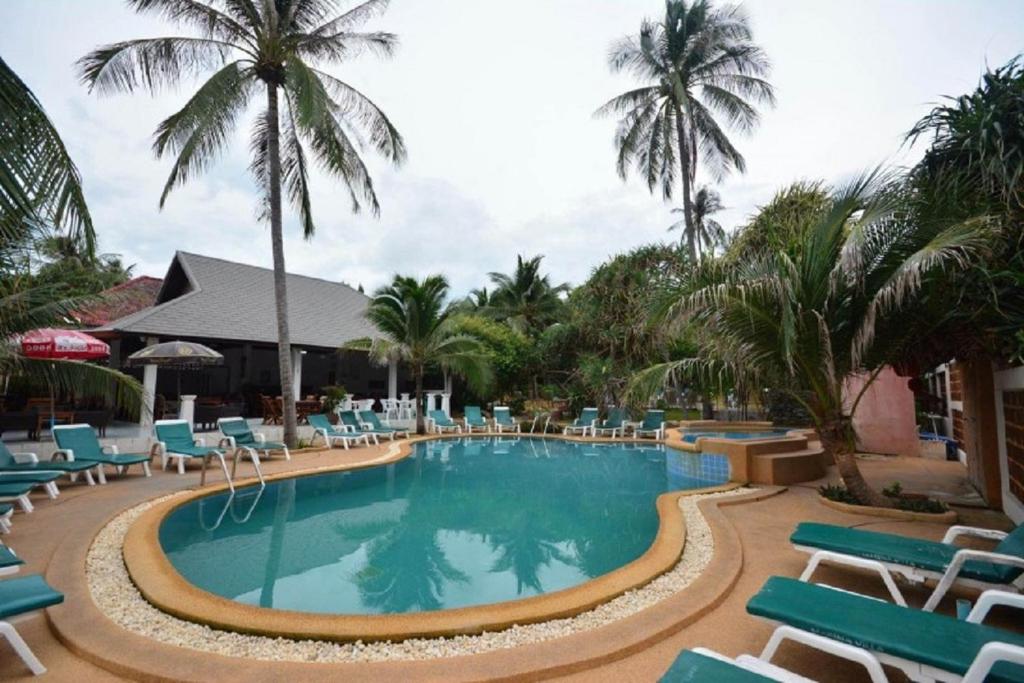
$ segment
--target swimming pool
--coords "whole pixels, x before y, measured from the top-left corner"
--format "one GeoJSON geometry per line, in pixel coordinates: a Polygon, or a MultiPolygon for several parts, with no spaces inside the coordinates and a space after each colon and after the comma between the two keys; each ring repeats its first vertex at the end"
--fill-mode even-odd
{"type": "Polygon", "coordinates": [[[700,438],[713,438],[742,440],[749,439],[759,439],[776,438],[787,435],[788,430],[784,429],[775,429],[771,430],[751,431],[711,431],[689,432],[681,429],[683,442],[694,443],[700,438]]]}
{"type": "Polygon", "coordinates": [[[728,461],[722,456],[687,453],[654,445],[576,443],[553,439],[478,437],[416,443],[411,456],[387,466],[280,480],[261,489],[242,489],[233,497],[226,493],[194,500],[172,511],[159,526],[159,543],[173,567],[189,582],[206,591],[246,605],[329,614],[395,614],[440,610],[510,601],[572,587],[623,566],[641,556],[653,542],[660,522],[654,502],[662,492],[718,485],[728,480],[728,461]]]}

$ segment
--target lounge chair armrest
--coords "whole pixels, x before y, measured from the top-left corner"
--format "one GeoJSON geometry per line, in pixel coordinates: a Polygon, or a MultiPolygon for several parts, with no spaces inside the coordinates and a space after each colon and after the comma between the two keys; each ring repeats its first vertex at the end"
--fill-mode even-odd
{"type": "Polygon", "coordinates": [[[106,446],[101,446],[101,452],[107,451],[111,454],[115,455],[119,454],[119,450],[118,446],[114,445],[110,445],[106,446]]]}
{"type": "Polygon", "coordinates": [[[222,447],[226,444],[230,448],[236,448],[236,442],[234,436],[225,436],[219,440],[218,446],[222,447]]]}
{"type": "Polygon", "coordinates": [[[162,457],[166,455],[167,451],[166,445],[163,441],[154,442],[150,449],[150,457],[162,457]]]}
{"type": "MultiPolygon", "coordinates": [[[[994,564],[1006,565],[1024,568],[1024,558],[987,551],[964,548],[957,551],[950,562],[946,570],[928,600],[923,607],[923,611],[933,611],[957,578],[965,563],[970,560],[977,560],[994,564]]],[[[1024,597],[1022,597],[1021,607],[1024,608],[1024,597]]],[[[983,613],[980,618],[985,618],[983,613]]]]}
{"type": "Polygon", "coordinates": [[[787,639],[833,655],[861,665],[866,669],[872,683],[888,683],[888,679],[877,657],[865,649],[802,630],[787,625],[783,625],[776,628],[758,659],[769,664],[780,646],[787,639]]]}
{"type": "Polygon", "coordinates": [[[984,645],[975,657],[974,661],[962,679],[962,683],[983,683],[994,665],[999,662],[1009,662],[1024,666],[1024,648],[1006,643],[998,642],[989,642],[984,645]]]}
{"type": "Polygon", "coordinates": [[[58,449],[53,451],[51,455],[51,460],[56,460],[60,457],[69,462],[74,461],[74,454],[72,449],[58,449]]]}
{"type": "Polygon", "coordinates": [[[205,438],[203,437],[195,437],[194,439],[194,443],[196,446],[205,447],[206,445],[205,438]]]}
{"type": "Polygon", "coordinates": [[[890,571],[883,563],[875,560],[848,555],[832,551],[820,550],[813,553],[799,579],[804,582],[809,582],[811,577],[821,563],[841,565],[873,571],[880,576],[894,601],[899,606],[906,607],[907,604],[890,571]]]}
{"type": "MultiPolygon", "coordinates": [[[[983,592],[973,607],[966,620],[971,623],[981,624],[993,607],[1000,606],[1007,606],[1024,611],[1024,595],[994,588],[983,592]]],[[[1019,560],[1019,566],[1024,567],[1024,560],[1019,560]]]]}
{"type": "Polygon", "coordinates": [[[254,432],[254,438],[257,444],[264,444],[267,440],[265,435],[261,432],[254,432]]]}
{"type": "Polygon", "coordinates": [[[25,452],[21,453],[12,453],[13,458],[16,463],[38,463],[39,459],[37,454],[32,452],[25,452]]]}
{"type": "Polygon", "coordinates": [[[966,526],[957,525],[949,528],[946,533],[942,541],[945,544],[952,544],[955,540],[961,536],[965,536],[1000,541],[1004,539],[1008,534],[1002,531],[966,526]]]}

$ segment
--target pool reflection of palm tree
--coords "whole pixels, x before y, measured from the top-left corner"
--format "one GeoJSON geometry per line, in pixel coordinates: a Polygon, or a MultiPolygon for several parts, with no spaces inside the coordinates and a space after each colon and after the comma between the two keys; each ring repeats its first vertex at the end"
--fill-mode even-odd
{"type": "Polygon", "coordinates": [[[493,548],[500,554],[491,567],[491,572],[503,572],[510,571],[515,575],[517,583],[517,594],[522,595],[525,587],[542,594],[543,588],[539,575],[541,569],[549,565],[554,561],[569,565],[576,565],[576,557],[560,548],[549,525],[540,516],[529,510],[522,510],[506,520],[505,528],[490,535],[489,540],[493,548]]]}
{"type": "Polygon", "coordinates": [[[370,542],[366,567],[356,575],[355,581],[364,604],[383,613],[397,613],[440,609],[446,586],[451,583],[465,583],[469,578],[450,563],[438,541],[436,528],[432,520],[421,520],[407,515],[393,530],[370,542]]]}

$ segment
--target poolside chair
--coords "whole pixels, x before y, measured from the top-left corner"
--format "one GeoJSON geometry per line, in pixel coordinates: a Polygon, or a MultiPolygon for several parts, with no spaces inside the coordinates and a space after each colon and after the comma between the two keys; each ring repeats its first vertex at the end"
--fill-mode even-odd
{"type": "Polygon", "coordinates": [[[643,436],[652,436],[656,439],[661,440],[665,439],[665,428],[666,424],[664,419],[665,411],[661,410],[647,410],[642,420],[639,424],[635,424],[633,434],[635,440],[643,436]]]}
{"type": "Polygon", "coordinates": [[[568,435],[575,434],[579,434],[584,437],[596,427],[599,413],[598,409],[596,408],[584,408],[579,417],[563,429],[563,434],[568,435]]]}
{"type": "Polygon", "coordinates": [[[680,653],[667,672],[659,679],[659,683],[693,683],[703,681],[716,681],[732,683],[769,683],[775,681],[783,681],[789,683],[814,683],[809,679],[750,655],[742,655],[734,659],[705,648],[694,648],[680,653]]]}
{"type": "Polygon", "coordinates": [[[98,463],[97,471],[101,485],[106,483],[104,465],[110,465],[124,474],[131,465],[141,465],[145,476],[151,477],[150,464],[153,455],[136,453],[120,454],[116,445],[106,446],[101,445],[93,428],[87,424],[74,424],[70,425],[55,425],[52,429],[53,437],[58,447],[53,454],[53,458],[63,457],[68,461],[82,461],[98,463]]]}
{"type": "Polygon", "coordinates": [[[24,513],[30,513],[34,510],[34,506],[29,498],[29,493],[37,487],[46,485],[38,482],[0,482],[0,503],[17,503],[24,513]]]}
{"type": "Polygon", "coordinates": [[[12,503],[2,503],[0,506],[0,532],[6,534],[11,532],[11,518],[13,517],[14,507],[12,503]]]}
{"type": "Polygon", "coordinates": [[[385,436],[394,441],[395,436],[393,432],[378,432],[369,425],[362,421],[355,410],[338,411],[338,415],[345,429],[357,433],[365,434],[370,436],[375,444],[379,444],[379,436],[385,436]]]}
{"type": "Polygon", "coordinates": [[[78,474],[83,474],[89,486],[95,484],[92,474],[93,469],[98,472],[99,465],[93,462],[81,461],[70,462],[64,461],[40,461],[36,453],[15,453],[9,450],[6,444],[0,441],[0,472],[33,472],[37,471],[58,472],[69,476],[73,482],[78,474]]]}
{"type": "Polygon", "coordinates": [[[930,579],[938,582],[923,609],[931,612],[954,583],[975,589],[1000,588],[1020,591],[1024,586],[1024,523],[1010,533],[964,526],[954,526],[949,529],[941,543],[897,535],[816,523],[800,523],[790,538],[795,548],[812,554],[800,579],[808,580],[820,563],[836,564],[878,572],[897,604],[906,604],[893,579],[893,573],[917,585],[930,579]],[[962,535],[1000,541],[992,551],[963,548],[954,545],[954,541],[962,535]]]}
{"type": "Polygon", "coordinates": [[[382,424],[377,414],[370,410],[368,411],[360,411],[359,416],[363,423],[369,425],[377,433],[381,434],[390,433],[397,437],[401,435],[407,438],[410,430],[397,428],[382,424]]]}
{"type": "Polygon", "coordinates": [[[873,681],[886,681],[882,664],[899,668],[913,681],[960,681],[978,683],[987,680],[1024,681],[1024,634],[982,624],[993,607],[1000,606],[1024,610],[1024,596],[997,590],[985,590],[965,620],[906,607],[839,589],[804,582],[786,577],[772,576],[747,604],[748,613],[782,624],[776,629],[760,657],[768,662],[783,641],[790,640],[814,647],[827,641],[832,649],[846,651],[848,660],[858,661],[867,668],[873,681]]]}
{"type": "Polygon", "coordinates": [[[450,417],[441,410],[434,409],[429,412],[430,431],[438,434],[442,434],[448,432],[462,433],[462,427],[450,419],[450,417]]]}
{"type": "Polygon", "coordinates": [[[616,434],[624,437],[628,418],[628,414],[625,408],[617,407],[610,410],[608,416],[599,426],[595,426],[592,430],[594,436],[604,436],[610,434],[611,438],[615,438],[616,434]]]}
{"type": "Polygon", "coordinates": [[[493,416],[495,428],[499,434],[504,433],[520,433],[521,429],[519,421],[514,419],[511,413],[511,408],[504,406],[495,406],[493,410],[493,416]]]}
{"type": "Polygon", "coordinates": [[[29,472],[0,472],[0,483],[6,483],[10,484],[19,483],[27,483],[42,486],[51,499],[56,499],[59,495],[59,490],[57,486],[56,481],[59,477],[63,476],[63,472],[47,471],[33,471],[29,472]]]}
{"type": "Polygon", "coordinates": [[[9,546],[4,545],[0,545],[0,576],[15,574],[19,571],[24,562],[9,546]]]}
{"type": "MultiPolygon", "coordinates": [[[[210,458],[217,458],[226,477],[230,480],[225,459],[225,449],[206,446],[204,439],[194,435],[188,420],[157,420],[154,425],[156,441],[152,449],[161,457],[162,469],[166,470],[169,461],[176,460],[178,473],[185,474],[185,462],[195,459],[202,461],[204,468],[201,483],[205,484],[205,466],[210,458]]],[[[252,462],[262,480],[258,459],[252,462]]]]}
{"type": "Polygon", "coordinates": [[[247,420],[243,417],[225,417],[218,419],[218,426],[224,437],[221,444],[226,444],[233,448],[244,448],[254,453],[262,452],[265,457],[269,459],[271,451],[283,451],[286,461],[291,459],[289,450],[286,444],[267,441],[265,435],[259,432],[253,432],[247,420]]]}
{"type": "Polygon", "coordinates": [[[25,615],[64,602],[64,595],[50,587],[41,575],[35,574],[0,581],[0,632],[34,675],[41,675],[47,671],[8,619],[25,615]]]}
{"type": "Polygon", "coordinates": [[[369,435],[361,432],[355,433],[344,428],[340,429],[331,424],[327,416],[323,414],[308,415],[309,424],[314,428],[314,435],[311,443],[319,436],[323,437],[326,445],[330,448],[335,442],[340,442],[347,451],[350,442],[362,442],[366,445],[370,446],[369,435]]]}
{"type": "Polygon", "coordinates": [[[489,429],[488,421],[483,417],[480,406],[466,406],[464,416],[465,431],[471,433],[475,430],[485,432],[489,429]]]}

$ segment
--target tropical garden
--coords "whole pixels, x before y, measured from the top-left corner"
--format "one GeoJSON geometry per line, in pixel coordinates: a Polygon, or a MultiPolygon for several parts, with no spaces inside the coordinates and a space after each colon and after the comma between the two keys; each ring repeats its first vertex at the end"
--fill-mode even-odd
{"type": "MultiPolygon", "coordinates": [[[[747,165],[736,136],[755,132],[762,112],[775,104],[770,63],[741,7],[698,1],[666,0],[664,13],[612,45],[607,67],[634,80],[634,86],[598,105],[595,114],[615,121],[613,165],[625,182],[643,181],[656,200],[674,203],[665,220],[673,239],[612,256],[575,288],[546,272],[543,255],[520,254],[508,272],[491,273],[465,297],[452,293],[444,276],[399,276],[373,294],[368,316],[382,334],[349,344],[382,363],[399,359],[409,370],[421,395],[425,375],[456,376],[464,400],[506,402],[521,414],[559,400],[570,412],[585,404],[662,404],[711,415],[716,402],[759,406],[788,424],[799,419],[817,428],[851,496],[867,504],[891,504],[866,484],[857,467],[852,418],[864,393],[848,398],[843,389],[853,375],[871,380],[888,366],[911,378],[953,357],[967,361],[1024,361],[1024,258],[1020,243],[1024,213],[1024,68],[1017,60],[987,71],[975,91],[945,100],[919,121],[908,121],[905,144],[925,146],[923,158],[909,169],[865,168],[845,181],[801,180],[781,189],[741,225],[724,227],[715,218],[727,201],[715,186],[747,165]]],[[[408,155],[403,138],[384,112],[364,94],[330,73],[330,67],[363,53],[390,58],[398,42],[395,34],[358,28],[387,9],[384,0],[368,0],[342,13],[326,0],[208,3],[191,0],[129,0],[129,7],[190,29],[189,35],[128,40],[97,48],[78,63],[84,84],[100,94],[160,89],[201,74],[207,79],[154,132],[154,153],[171,159],[171,171],[159,203],[213,164],[255,99],[258,113],[251,118],[251,166],[263,219],[270,226],[286,442],[295,442],[283,237],[284,199],[289,201],[307,240],[316,234],[308,183],[315,168],[333,177],[348,192],[354,210],[380,208],[363,156],[367,150],[398,166],[408,155]]],[[[96,237],[74,163],[30,88],[0,61],[0,331],[7,339],[33,327],[71,323],[79,301],[129,276],[118,258],[96,254],[96,237]]],[[[34,362],[0,347],[0,374],[33,374],[64,386],[89,380],[129,405],[140,389],[130,378],[96,366],[34,362]]]]}

